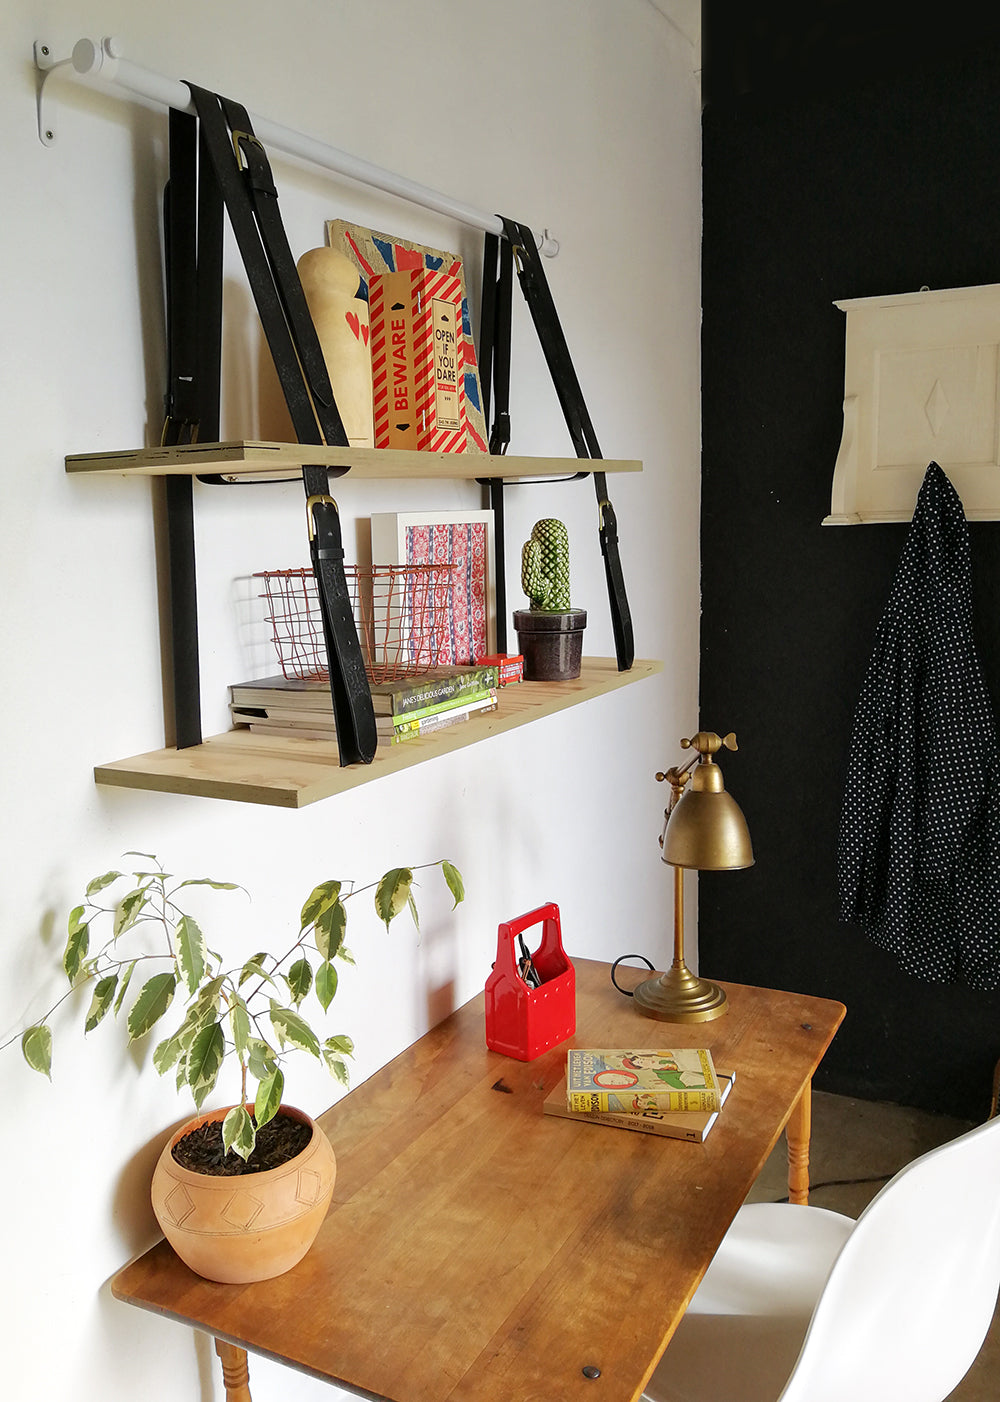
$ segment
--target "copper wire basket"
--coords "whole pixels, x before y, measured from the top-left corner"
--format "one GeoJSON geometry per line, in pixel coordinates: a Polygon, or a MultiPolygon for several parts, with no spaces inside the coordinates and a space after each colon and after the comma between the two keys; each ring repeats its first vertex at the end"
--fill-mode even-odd
{"type": "MultiPolygon", "coordinates": [[[[377,683],[421,674],[447,658],[452,625],[454,564],[414,565],[344,566],[368,680],[377,683]]],[[[257,572],[254,577],[262,580],[272,636],[283,675],[289,679],[320,679],[328,676],[327,655],[320,604],[314,574],[308,568],[257,572]]]]}

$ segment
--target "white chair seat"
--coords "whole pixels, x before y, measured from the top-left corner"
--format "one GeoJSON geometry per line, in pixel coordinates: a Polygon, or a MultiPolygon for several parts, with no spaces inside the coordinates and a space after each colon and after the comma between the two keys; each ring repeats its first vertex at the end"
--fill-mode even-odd
{"type": "Polygon", "coordinates": [[[796,1205],[761,1203],[742,1207],[723,1241],[668,1348],[665,1361],[648,1385],[646,1397],[662,1402],[774,1402],[795,1365],[814,1308],[834,1262],[855,1224],[854,1219],[822,1209],[796,1205]]]}
{"type": "Polygon", "coordinates": [[[741,1208],[643,1394],[652,1402],[944,1402],[975,1360],[992,1320],[1000,1281],[1000,1119],[994,1119],[908,1165],[878,1194],[857,1222],[822,1209],[782,1204],[753,1204],[741,1208]]]}
{"type": "Polygon", "coordinates": [[[770,1316],[801,1318],[803,1333],[834,1262],[855,1225],[855,1219],[824,1209],[788,1204],[757,1203],[744,1206],[737,1215],[689,1307],[689,1314],[770,1316]]]}

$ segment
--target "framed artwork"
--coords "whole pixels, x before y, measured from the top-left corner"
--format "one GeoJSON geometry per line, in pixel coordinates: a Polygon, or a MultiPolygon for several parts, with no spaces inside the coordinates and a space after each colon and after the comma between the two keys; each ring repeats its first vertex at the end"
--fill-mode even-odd
{"type": "Polygon", "coordinates": [[[328,220],[326,229],[329,245],[351,259],[360,270],[362,295],[367,299],[369,278],[372,274],[422,268],[434,271],[441,270],[459,279],[461,290],[462,344],[462,371],[467,427],[467,451],[488,452],[488,430],[485,422],[476,351],[472,334],[469,304],[461,258],[451,253],[434,249],[341,220],[328,220]]]}
{"type": "Polygon", "coordinates": [[[453,565],[448,629],[438,644],[437,665],[468,665],[496,651],[495,547],[492,511],[432,511],[403,513],[374,513],[371,517],[372,565],[453,565]]]}

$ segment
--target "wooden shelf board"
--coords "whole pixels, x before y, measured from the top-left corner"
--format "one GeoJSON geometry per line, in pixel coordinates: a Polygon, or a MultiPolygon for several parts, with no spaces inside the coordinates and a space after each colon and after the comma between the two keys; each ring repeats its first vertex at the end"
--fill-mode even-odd
{"type": "Polygon", "coordinates": [[[301,470],[303,462],[330,467],[349,467],[351,478],[367,480],[402,478],[444,478],[468,480],[478,478],[558,477],[595,469],[613,473],[641,471],[641,462],[633,460],[591,460],[574,458],[496,457],[475,453],[439,453],[304,445],[269,442],[237,441],[66,456],[65,463],[67,473],[114,473],[126,476],[221,474],[236,478],[286,476],[301,470]]]}
{"type": "Polygon", "coordinates": [[[256,803],[287,808],[299,808],[553,714],[661,672],[662,661],[638,659],[628,672],[619,672],[614,658],[584,658],[580,679],[558,683],[524,682],[501,689],[498,709],[404,744],[379,749],[373,764],[340,767],[335,745],[326,741],[268,738],[240,728],[205,740],[201,745],[181,750],[172,747],[96,767],[95,781],[108,785],[256,803]]]}

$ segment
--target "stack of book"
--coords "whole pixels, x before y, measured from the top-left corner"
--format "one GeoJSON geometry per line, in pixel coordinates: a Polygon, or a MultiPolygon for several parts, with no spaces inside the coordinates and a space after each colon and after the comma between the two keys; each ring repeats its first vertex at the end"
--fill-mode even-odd
{"type": "Polygon", "coordinates": [[[566,1077],[551,1092],[542,1105],[545,1113],[564,1118],[702,1143],[713,1126],[735,1080],[735,1072],[717,1072],[708,1049],[572,1049],[568,1052],[566,1077]]]}
{"type": "MultiPolygon", "coordinates": [[[[497,673],[494,665],[434,667],[420,675],[371,685],[371,690],[380,745],[389,745],[425,735],[497,707],[497,673]]],[[[327,680],[299,680],[276,676],[230,686],[230,708],[233,724],[256,733],[337,742],[330,689],[327,680]]]]}

